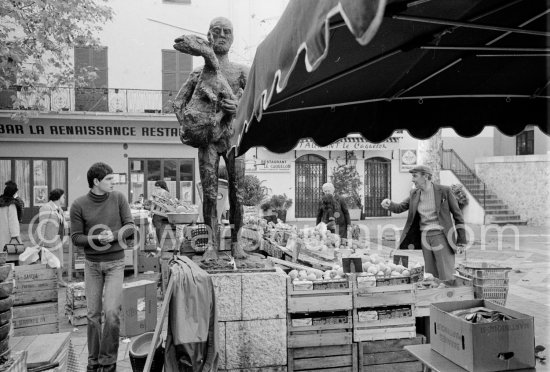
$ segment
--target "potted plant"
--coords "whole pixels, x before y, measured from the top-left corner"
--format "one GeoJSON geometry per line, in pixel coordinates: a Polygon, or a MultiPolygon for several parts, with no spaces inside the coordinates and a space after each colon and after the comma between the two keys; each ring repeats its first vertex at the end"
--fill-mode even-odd
{"type": "Polygon", "coordinates": [[[242,186],[242,190],[243,198],[242,202],[244,206],[259,206],[262,202],[267,197],[269,189],[261,184],[266,181],[260,181],[257,176],[253,175],[245,175],[243,181],[242,186]]]}
{"type": "Polygon", "coordinates": [[[286,216],[287,210],[291,207],[293,203],[292,199],[287,197],[286,194],[280,194],[278,195],[272,195],[270,202],[271,209],[277,214],[278,218],[284,222],[286,222],[286,216]]]}
{"type": "Polygon", "coordinates": [[[345,201],[346,205],[347,206],[352,220],[359,220],[361,216],[362,206],[360,194],[360,189],[362,184],[359,173],[353,165],[345,164],[338,166],[333,169],[332,178],[332,182],[335,188],[335,194],[345,201]]]}

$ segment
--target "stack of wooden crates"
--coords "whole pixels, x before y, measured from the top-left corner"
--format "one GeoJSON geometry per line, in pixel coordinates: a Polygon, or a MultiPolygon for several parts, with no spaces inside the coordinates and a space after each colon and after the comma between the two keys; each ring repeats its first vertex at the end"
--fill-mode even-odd
{"type": "Polygon", "coordinates": [[[293,284],[289,278],[287,284],[288,371],[311,371],[330,372],[334,371],[345,372],[357,372],[357,346],[353,341],[352,311],[353,307],[352,294],[352,284],[349,279],[316,281],[305,286],[298,284],[293,284]]]}
{"type": "Polygon", "coordinates": [[[5,359],[9,358],[10,354],[9,340],[10,338],[9,334],[12,326],[12,316],[13,298],[12,294],[14,285],[13,282],[13,277],[11,273],[13,269],[13,264],[6,264],[7,253],[3,252],[0,252],[0,364],[5,359]]]}
{"type": "Polygon", "coordinates": [[[66,292],[66,298],[65,313],[71,325],[76,326],[87,325],[87,306],[85,292],[85,282],[76,282],[68,284],[66,292]]]}
{"type": "Polygon", "coordinates": [[[15,284],[14,289],[13,324],[15,336],[24,336],[51,333],[57,333],[59,329],[58,306],[58,285],[56,269],[49,268],[44,264],[27,265],[15,266],[11,274],[15,284]]]}
{"type": "Polygon", "coordinates": [[[350,275],[353,286],[353,337],[358,346],[358,371],[368,371],[387,372],[393,371],[414,372],[421,372],[423,368],[422,364],[407,351],[403,349],[404,346],[425,343],[425,336],[416,334],[415,302],[413,291],[413,285],[408,278],[399,277],[395,278],[378,278],[350,275]]]}

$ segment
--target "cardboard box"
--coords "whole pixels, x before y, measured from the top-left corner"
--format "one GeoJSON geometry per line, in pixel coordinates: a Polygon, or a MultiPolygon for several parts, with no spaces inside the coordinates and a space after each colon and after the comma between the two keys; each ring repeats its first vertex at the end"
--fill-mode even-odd
{"type": "Polygon", "coordinates": [[[430,340],[432,349],[470,372],[483,372],[512,370],[526,368],[533,368],[535,364],[534,348],[535,344],[534,331],[534,318],[484,300],[467,300],[463,301],[442,302],[432,304],[430,311],[430,340]],[[473,324],[448,313],[456,310],[473,308],[475,307],[484,307],[504,313],[514,318],[504,322],[483,323],[473,324]]]}
{"type": "Polygon", "coordinates": [[[130,337],[142,334],[150,331],[154,331],[157,319],[157,302],[156,298],[157,288],[157,283],[149,280],[142,280],[123,284],[122,302],[121,323],[120,336],[130,337]]]}

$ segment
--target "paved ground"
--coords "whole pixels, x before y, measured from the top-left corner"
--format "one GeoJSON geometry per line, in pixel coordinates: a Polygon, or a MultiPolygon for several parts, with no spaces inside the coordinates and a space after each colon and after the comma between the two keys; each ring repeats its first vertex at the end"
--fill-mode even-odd
{"type": "MultiPolygon", "coordinates": [[[[496,229],[487,229],[478,225],[469,225],[473,236],[473,244],[466,254],[458,257],[458,263],[466,259],[482,260],[512,267],[510,274],[510,288],[506,306],[517,311],[534,316],[535,320],[535,343],[550,348],[550,227],[514,226],[501,230],[500,237],[496,229]]],[[[86,336],[86,326],[72,327],[64,315],[65,289],[61,289],[59,294],[60,322],[60,331],[67,331],[72,332],[72,341],[82,363],[85,368],[87,355],[86,336]]],[[[394,243],[377,239],[377,233],[383,226],[392,225],[400,228],[404,225],[405,219],[389,218],[387,219],[374,219],[357,222],[369,229],[373,241],[387,245],[394,243]]],[[[129,358],[128,349],[130,344],[128,339],[121,339],[118,361],[118,372],[132,371],[129,358]]],[[[158,274],[150,275],[140,274],[138,279],[146,279],[158,280],[158,274]]],[[[401,251],[413,256],[421,260],[421,251],[401,251]]],[[[127,271],[125,281],[135,281],[131,271],[127,271]]],[[[537,367],[537,371],[545,371],[550,369],[548,365],[537,367]]],[[[301,227],[308,224],[301,222],[297,224],[301,227]]],[[[158,312],[160,312],[161,300],[158,304],[158,312]]],[[[376,243],[371,246],[376,248],[376,243]]]]}

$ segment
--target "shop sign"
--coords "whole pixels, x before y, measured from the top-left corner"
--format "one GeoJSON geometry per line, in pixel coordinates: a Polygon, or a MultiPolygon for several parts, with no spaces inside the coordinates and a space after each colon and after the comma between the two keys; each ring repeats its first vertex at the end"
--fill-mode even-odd
{"type": "Polygon", "coordinates": [[[261,160],[256,166],[256,170],[259,171],[274,171],[283,172],[290,171],[291,165],[289,161],[287,160],[261,160]]]}
{"type": "Polygon", "coordinates": [[[417,164],[417,150],[409,149],[400,149],[400,172],[408,172],[410,169],[414,168],[417,164]]]}
{"type": "Polygon", "coordinates": [[[33,123],[19,123],[11,121],[8,122],[4,121],[0,121],[0,135],[3,139],[34,140],[56,140],[61,141],[96,140],[107,141],[112,140],[133,142],[131,140],[143,140],[145,139],[159,141],[170,139],[179,142],[179,126],[177,122],[164,122],[157,124],[126,121],[120,124],[116,122],[107,124],[97,121],[97,123],[83,122],[72,122],[60,123],[59,121],[51,122],[43,121],[39,124],[33,123]]]}
{"type": "Polygon", "coordinates": [[[339,150],[354,151],[377,150],[390,150],[398,148],[401,137],[393,136],[380,143],[372,143],[367,141],[363,138],[344,138],[330,145],[322,147],[319,146],[309,139],[301,140],[294,149],[295,150],[337,151],[339,150]]]}

